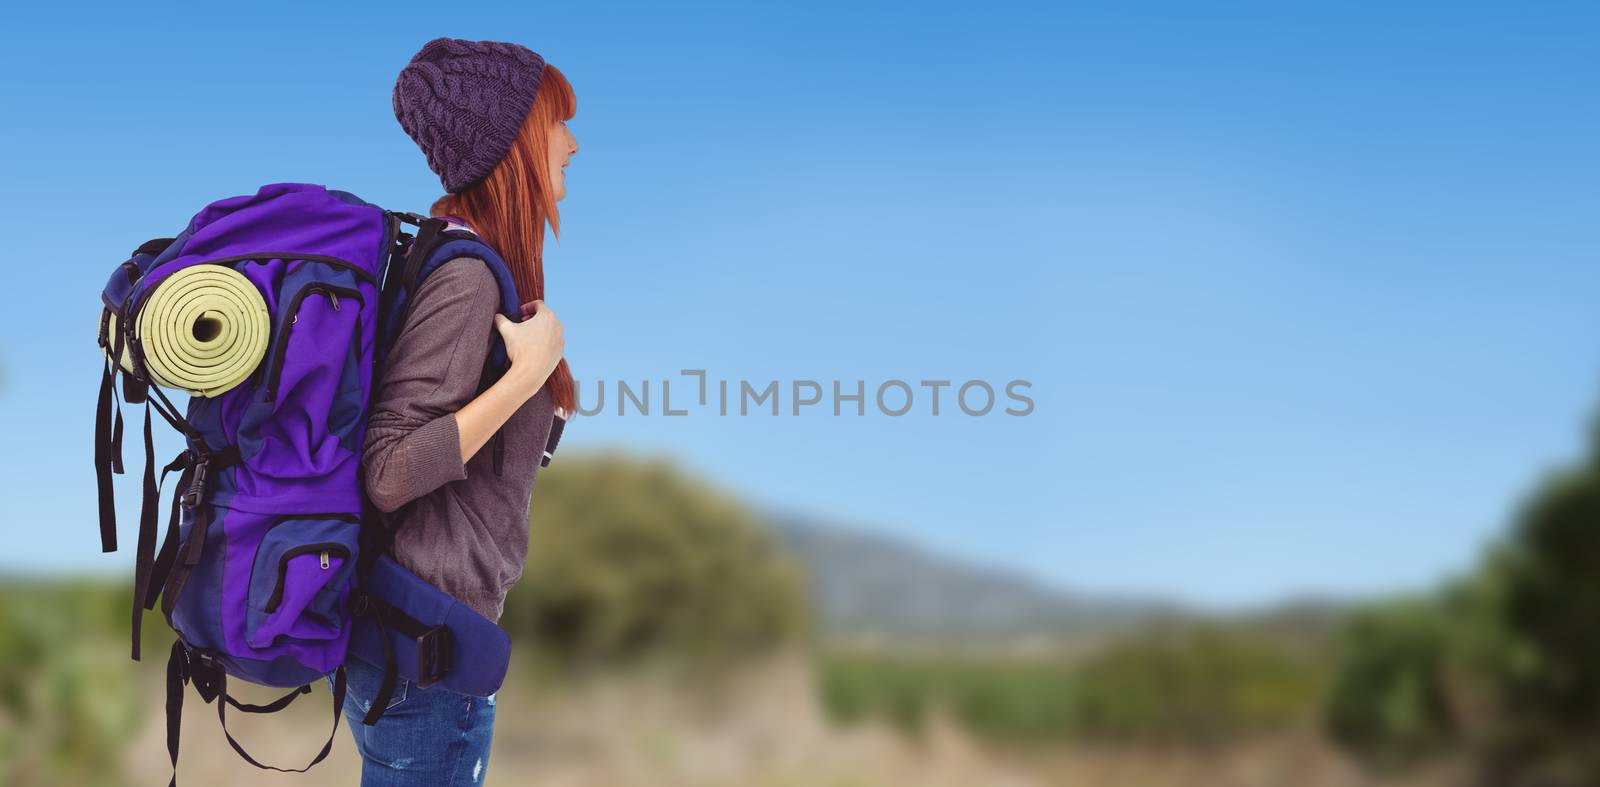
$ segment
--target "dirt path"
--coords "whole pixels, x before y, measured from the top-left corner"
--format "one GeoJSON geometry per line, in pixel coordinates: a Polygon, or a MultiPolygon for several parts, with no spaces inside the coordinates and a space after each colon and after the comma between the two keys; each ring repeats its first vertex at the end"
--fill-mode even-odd
{"type": "MultiPolygon", "coordinates": [[[[979,746],[951,724],[935,722],[920,742],[878,724],[841,729],[826,723],[817,704],[809,668],[798,659],[747,670],[729,679],[715,695],[693,692],[647,677],[610,678],[580,685],[536,690],[525,682],[512,682],[499,696],[496,736],[485,783],[494,787],[1021,787],[1191,787],[1435,787],[1448,781],[1419,781],[1401,785],[1370,780],[1315,737],[1290,735],[1210,753],[1082,746],[1010,756],[979,746]]],[[[184,784],[217,787],[358,785],[360,766],[348,729],[341,726],[331,756],[308,775],[262,772],[239,760],[223,740],[212,706],[201,705],[191,692],[186,705],[180,773],[184,784]]],[[[268,763],[304,763],[320,746],[331,719],[327,693],[320,691],[277,717],[230,714],[230,728],[251,752],[268,763]]],[[[130,749],[127,762],[132,784],[164,784],[168,769],[159,703],[152,703],[152,716],[130,749]]]]}

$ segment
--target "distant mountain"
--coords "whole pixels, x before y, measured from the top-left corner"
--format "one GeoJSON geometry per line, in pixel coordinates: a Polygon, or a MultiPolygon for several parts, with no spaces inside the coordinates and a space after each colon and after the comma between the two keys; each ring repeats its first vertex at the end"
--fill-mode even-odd
{"type": "Polygon", "coordinates": [[[1183,614],[1178,605],[1139,600],[1094,597],[1065,592],[1013,572],[976,566],[888,536],[873,534],[792,515],[776,514],[766,517],[777,536],[808,572],[813,600],[826,637],[833,640],[920,644],[1027,645],[1096,638],[1183,614]]]}

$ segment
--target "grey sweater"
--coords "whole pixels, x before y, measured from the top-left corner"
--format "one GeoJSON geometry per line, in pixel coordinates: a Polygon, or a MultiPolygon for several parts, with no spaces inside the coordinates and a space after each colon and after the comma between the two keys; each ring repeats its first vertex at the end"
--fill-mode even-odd
{"type": "Polygon", "coordinates": [[[555,411],[544,388],[522,405],[505,424],[502,476],[493,474],[492,440],[463,464],[455,413],[475,397],[483,365],[497,333],[492,320],[499,307],[497,284],[487,265],[477,258],[458,258],[439,267],[418,289],[399,335],[394,340],[372,405],[363,454],[364,483],[370,499],[380,510],[396,512],[389,517],[397,532],[393,550],[396,561],[493,621],[499,618],[508,589],[520,578],[527,554],[532,490],[555,411]]]}

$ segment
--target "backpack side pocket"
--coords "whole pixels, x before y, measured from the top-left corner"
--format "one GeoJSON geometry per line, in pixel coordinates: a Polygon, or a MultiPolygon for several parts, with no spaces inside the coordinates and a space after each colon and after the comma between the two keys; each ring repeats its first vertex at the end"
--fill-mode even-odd
{"type": "Polygon", "coordinates": [[[246,634],[249,647],[265,650],[284,638],[306,641],[337,640],[343,633],[348,620],[348,596],[357,556],[357,517],[343,513],[280,516],[262,540],[252,567],[246,614],[246,634]]]}

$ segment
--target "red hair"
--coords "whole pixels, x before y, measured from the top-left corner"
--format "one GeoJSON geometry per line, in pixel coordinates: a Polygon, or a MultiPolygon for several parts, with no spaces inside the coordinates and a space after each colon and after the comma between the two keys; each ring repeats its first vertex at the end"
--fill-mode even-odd
{"type": "MultiPolygon", "coordinates": [[[[432,216],[452,215],[463,220],[508,262],[520,299],[524,302],[545,299],[542,255],[546,224],[554,236],[559,237],[559,215],[551,180],[548,152],[549,132],[557,124],[575,115],[576,99],[569,82],[557,68],[547,64],[530,111],[509,151],[485,179],[461,192],[440,197],[431,207],[432,216]]],[[[545,384],[554,404],[568,413],[575,411],[576,389],[567,361],[563,357],[545,384]]]]}

